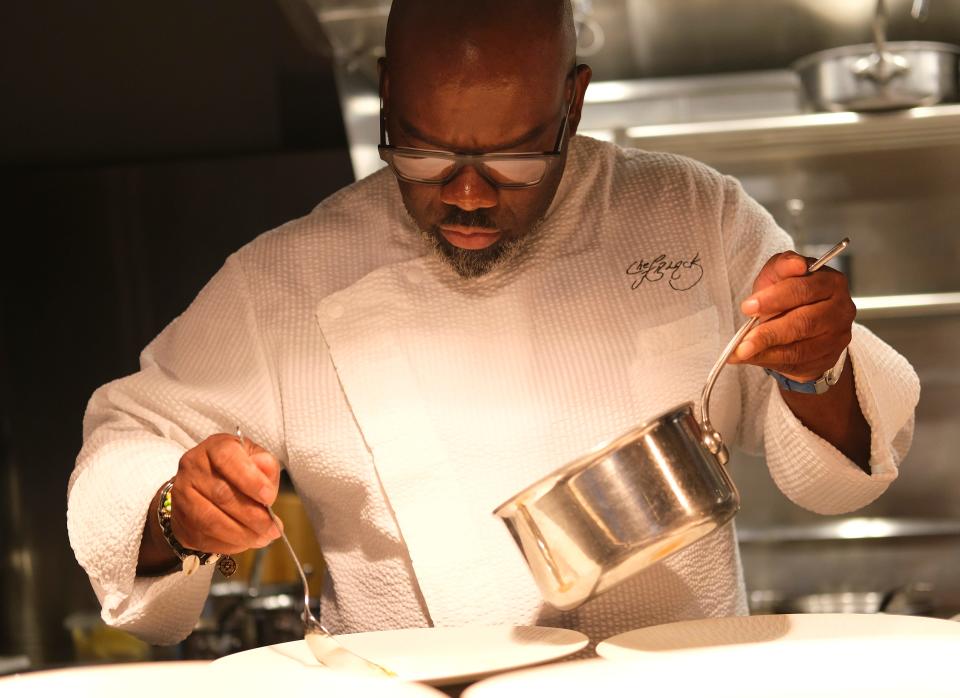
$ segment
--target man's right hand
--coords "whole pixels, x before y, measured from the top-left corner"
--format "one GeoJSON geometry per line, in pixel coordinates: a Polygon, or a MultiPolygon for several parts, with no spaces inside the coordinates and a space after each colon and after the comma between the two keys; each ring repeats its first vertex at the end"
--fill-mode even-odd
{"type": "MultiPolygon", "coordinates": [[[[173,533],[182,546],[205,552],[231,554],[266,545],[281,535],[264,506],[273,504],[278,493],[280,464],[272,455],[250,440],[244,439],[243,445],[235,435],[215,434],[186,452],[180,460],[172,491],[173,505],[171,523],[173,533]]],[[[162,535],[156,515],[159,498],[159,491],[148,512],[138,563],[138,574],[155,574],[168,570],[178,562],[162,535]]]]}

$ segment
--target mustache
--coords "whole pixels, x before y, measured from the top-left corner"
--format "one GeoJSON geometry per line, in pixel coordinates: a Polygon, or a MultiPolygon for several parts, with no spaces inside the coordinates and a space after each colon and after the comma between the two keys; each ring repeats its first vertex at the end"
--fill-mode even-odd
{"type": "Polygon", "coordinates": [[[480,209],[472,211],[466,211],[458,208],[454,208],[442,219],[439,225],[444,226],[454,225],[475,228],[481,228],[493,230],[497,230],[499,227],[496,223],[484,210],[480,209]]]}

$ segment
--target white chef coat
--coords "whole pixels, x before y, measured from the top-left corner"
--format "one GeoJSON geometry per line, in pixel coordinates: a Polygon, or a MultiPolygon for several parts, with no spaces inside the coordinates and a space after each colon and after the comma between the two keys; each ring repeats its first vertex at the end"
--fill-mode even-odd
{"type": "MultiPolygon", "coordinates": [[[[710,367],[742,318],[738,308],[768,256],[791,247],[788,237],[735,181],[691,160],[574,137],[561,185],[529,255],[478,279],[462,280],[428,249],[406,214],[393,175],[383,170],[331,196],[305,217],[264,234],[230,257],[187,310],[143,350],[140,372],[107,384],[93,394],[84,421],[84,444],[69,484],[68,525],[71,543],[102,604],[104,620],[156,643],[177,642],[192,630],[209,588],[212,570],[144,579],[134,573],[148,503],[185,451],[213,433],[233,431],[235,425],[284,462],[312,521],[329,570],[322,608],[325,625],[338,632],[430,625],[534,623],[575,627],[597,640],[623,630],[667,621],[746,613],[742,575],[732,523],[574,611],[561,613],[543,604],[519,551],[492,509],[523,487],[598,444],[685,401],[696,401],[710,367]]],[[[760,368],[726,366],[712,395],[711,420],[728,442],[765,455],[773,478],[787,497],[816,512],[838,513],[864,506],[886,490],[909,446],[920,385],[908,362],[864,328],[855,324],[850,352],[860,404],[872,430],[870,475],[799,423],[760,368]]]]}

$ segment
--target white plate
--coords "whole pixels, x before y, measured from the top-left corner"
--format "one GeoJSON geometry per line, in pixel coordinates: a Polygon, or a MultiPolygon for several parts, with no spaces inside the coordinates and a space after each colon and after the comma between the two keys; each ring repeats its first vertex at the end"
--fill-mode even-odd
{"type": "MultiPolygon", "coordinates": [[[[502,671],[544,663],[575,653],[587,645],[589,639],[581,633],[571,630],[545,627],[516,626],[467,626],[443,628],[416,628],[338,635],[337,639],[348,649],[393,671],[402,679],[440,686],[467,682],[502,671]]],[[[240,666],[287,670],[298,668],[316,669],[319,665],[303,641],[293,641],[232,654],[215,661],[217,666],[240,666]]]]}
{"type": "Polygon", "coordinates": [[[175,698],[179,696],[244,696],[296,698],[383,696],[387,698],[443,698],[443,694],[429,687],[385,678],[368,677],[333,671],[295,672],[280,676],[272,672],[261,672],[255,667],[234,666],[229,669],[218,667],[208,662],[157,662],[148,664],[128,664],[93,666],[72,669],[27,673],[0,679],[0,695],[4,698],[39,698],[49,696],[68,696],[72,698],[175,698]]]}
{"type": "Polygon", "coordinates": [[[484,680],[466,689],[462,698],[526,698],[533,695],[554,698],[583,698],[587,696],[624,696],[684,698],[864,698],[958,698],[960,690],[956,664],[960,655],[960,631],[949,621],[913,618],[909,619],[849,616],[834,619],[789,617],[786,628],[767,620],[720,628],[713,622],[695,621],[705,633],[700,637],[690,625],[681,633],[649,633],[643,649],[623,650],[618,660],[592,659],[520,671],[484,680]],[[782,635],[764,633],[780,628],[782,635]],[[722,643],[708,647],[705,641],[722,643]]]}
{"type": "Polygon", "coordinates": [[[786,615],[762,615],[743,617],[712,618],[658,625],[622,633],[599,643],[597,647],[597,654],[607,659],[631,658],[645,653],[736,645],[755,645],[761,643],[792,643],[798,641],[826,639],[895,638],[911,637],[950,636],[960,638],[960,624],[935,618],[878,614],[790,614],[786,615]]]}

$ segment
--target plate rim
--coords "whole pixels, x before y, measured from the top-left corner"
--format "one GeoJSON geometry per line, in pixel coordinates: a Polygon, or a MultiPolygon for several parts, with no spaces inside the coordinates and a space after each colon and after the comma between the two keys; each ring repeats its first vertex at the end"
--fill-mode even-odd
{"type": "MultiPolygon", "coordinates": [[[[631,648],[616,644],[617,639],[637,633],[642,633],[668,626],[693,625],[725,621],[731,619],[746,620],[757,618],[803,618],[805,623],[813,618],[831,618],[855,616],[872,618],[869,622],[879,622],[880,617],[908,619],[908,623],[939,625],[943,622],[950,623],[949,619],[945,619],[923,616],[875,613],[785,613],[783,614],[763,614],[739,616],[722,616],[676,621],[637,628],[612,635],[597,643],[596,650],[597,656],[608,661],[619,661],[633,657],[648,656],[670,652],[683,652],[697,650],[709,650],[718,648],[748,644],[767,644],[754,642],[730,643],[718,645],[707,645],[659,650],[647,650],[631,648]],[[612,657],[607,655],[613,647],[612,657]]],[[[798,642],[811,640],[809,637],[782,638],[782,642],[798,642]]],[[[956,634],[960,634],[960,625],[958,625],[956,634]]]]}
{"type": "MultiPolygon", "coordinates": [[[[458,626],[419,626],[338,634],[336,638],[351,638],[380,635],[387,633],[422,633],[426,634],[459,631],[470,629],[499,629],[503,630],[534,629],[546,630],[569,634],[571,642],[556,646],[557,650],[550,656],[529,661],[515,661],[464,674],[412,677],[397,677],[404,681],[424,684],[436,687],[455,685],[477,681],[504,672],[535,667],[568,657],[582,650],[590,644],[590,638],[583,632],[575,629],[542,625],[506,624],[467,624],[458,626]]],[[[229,663],[232,659],[250,652],[256,652],[279,646],[292,645],[301,646],[305,640],[299,639],[248,649],[213,660],[214,665],[225,661],[229,663]]],[[[306,670],[314,667],[305,665],[306,670]]]]}

